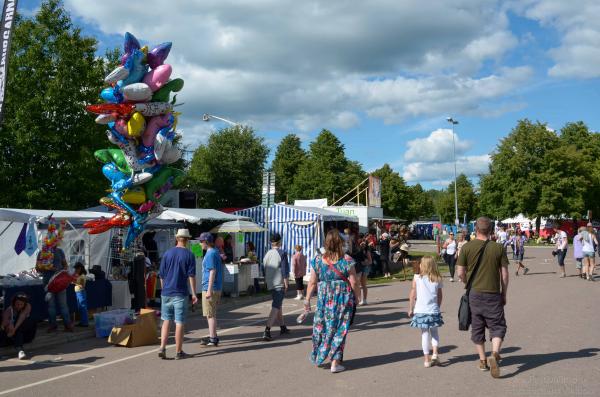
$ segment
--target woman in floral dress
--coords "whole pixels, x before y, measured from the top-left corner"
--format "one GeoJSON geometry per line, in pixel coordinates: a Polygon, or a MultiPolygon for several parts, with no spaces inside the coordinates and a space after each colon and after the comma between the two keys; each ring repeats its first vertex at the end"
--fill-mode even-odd
{"type": "Polygon", "coordinates": [[[341,364],[346,338],[356,306],[356,297],[360,297],[360,288],[354,267],[354,262],[351,257],[344,255],[343,242],[338,231],[334,229],[329,231],[325,240],[325,253],[321,256],[317,256],[312,265],[312,270],[305,302],[305,310],[310,311],[310,300],[314,291],[318,286],[317,301],[314,318],[312,341],[313,345],[311,360],[315,365],[321,365],[327,359],[331,360],[331,373],[337,373],[346,370],[341,364]]]}

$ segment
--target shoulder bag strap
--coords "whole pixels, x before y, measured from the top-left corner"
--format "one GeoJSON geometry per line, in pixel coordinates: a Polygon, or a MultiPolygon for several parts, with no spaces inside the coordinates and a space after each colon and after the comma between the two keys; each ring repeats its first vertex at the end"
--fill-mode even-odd
{"type": "Polygon", "coordinates": [[[466,293],[467,295],[470,291],[472,283],[473,282],[481,262],[483,257],[484,252],[486,247],[490,240],[486,240],[483,246],[480,251],[476,264],[471,275],[468,280],[467,284],[465,288],[466,289],[466,293]]]}
{"type": "Polygon", "coordinates": [[[349,279],[342,274],[337,268],[335,268],[334,264],[327,259],[323,256],[322,258],[331,270],[335,272],[338,277],[339,277],[348,284],[349,288],[350,287],[350,283],[349,279]]]}

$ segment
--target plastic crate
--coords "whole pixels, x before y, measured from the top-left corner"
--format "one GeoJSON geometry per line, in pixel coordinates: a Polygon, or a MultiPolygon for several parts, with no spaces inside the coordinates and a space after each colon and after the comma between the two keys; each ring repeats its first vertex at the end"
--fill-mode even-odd
{"type": "Polygon", "coordinates": [[[99,313],[94,316],[96,338],[102,338],[109,337],[114,326],[121,326],[128,323],[132,323],[134,318],[134,311],[129,309],[119,309],[115,310],[99,313]]]}

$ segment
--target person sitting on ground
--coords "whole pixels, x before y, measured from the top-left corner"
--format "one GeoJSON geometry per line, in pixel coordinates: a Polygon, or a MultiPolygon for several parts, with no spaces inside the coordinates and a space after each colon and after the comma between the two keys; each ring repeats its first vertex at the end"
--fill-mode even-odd
{"type": "Polygon", "coordinates": [[[22,293],[18,293],[12,297],[10,305],[3,313],[0,329],[0,346],[12,345],[16,349],[19,361],[25,359],[27,356],[24,350],[24,344],[32,342],[35,336],[37,328],[36,322],[30,318],[32,308],[27,295],[22,293]]]}
{"type": "Polygon", "coordinates": [[[422,345],[425,360],[424,365],[427,368],[439,364],[438,351],[439,341],[438,328],[444,324],[441,313],[440,308],[442,301],[442,277],[439,272],[434,258],[430,256],[424,256],[420,262],[420,272],[414,276],[409,299],[410,302],[408,315],[411,319],[410,327],[421,329],[422,345]],[[430,360],[430,351],[432,347],[433,353],[430,360]]]}
{"type": "Polygon", "coordinates": [[[88,313],[87,300],[86,288],[85,290],[87,272],[84,265],[80,262],[77,262],[74,266],[74,270],[77,277],[73,284],[75,284],[75,292],[77,300],[77,305],[80,316],[80,322],[76,325],[79,327],[89,327],[88,313]]]}

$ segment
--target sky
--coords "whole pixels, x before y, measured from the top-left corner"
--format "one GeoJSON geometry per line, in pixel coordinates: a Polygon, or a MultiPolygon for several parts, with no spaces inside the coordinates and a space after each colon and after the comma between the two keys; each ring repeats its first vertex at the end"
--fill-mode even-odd
{"type": "MultiPolygon", "coordinates": [[[[167,62],[173,66],[173,76],[185,79],[185,87],[178,97],[182,114],[178,127],[191,150],[207,140],[208,135],[227,124],[201,121],[204,112],[252,126],[271,148],[271,159],[280,140],[288,133],[298,134],[306,148],[324,127],[334,132],[345,146],[348,159],[359,161],[368,172],[388,163],[410,184],[420,183],[428,188],[445,188],[453,177],[453,132],[446,118],[450,116],[459,121],[454,130],[458,174],[463,172],[476,183],[480,174],[487,172],[490,154],[521,118],[541,122],[558,131],[566,122],[584,121],[592,131],[600,131],[600,23],[600,2],[596,0],[435,0],[428,2],[413,0],[328,1],[260,0],[226,1],[222,0],[184,1],[63,0],[65,8],[84,33],[98,39],[98,53],[121,46],[126,30],[151,47],[167,40],[174,43],[167,62]]],[[[21,0],[18,9],[25,15],[33,15],[41,1],[21,0]]]]}

